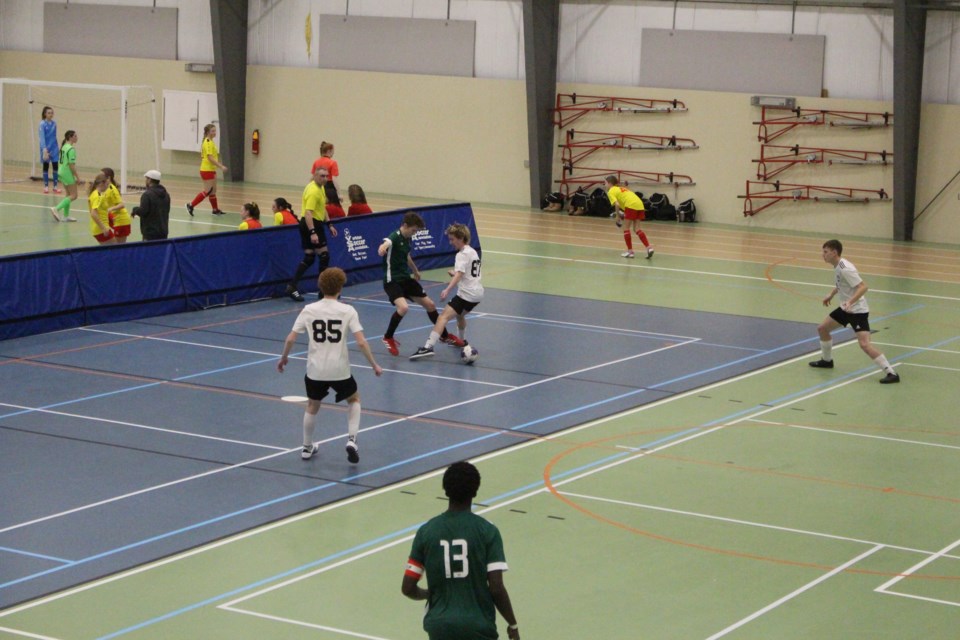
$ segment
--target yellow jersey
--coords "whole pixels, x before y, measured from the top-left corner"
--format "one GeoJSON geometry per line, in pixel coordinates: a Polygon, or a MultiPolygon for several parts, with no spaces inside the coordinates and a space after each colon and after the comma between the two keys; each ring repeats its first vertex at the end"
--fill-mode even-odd
{"type": "Polygon", "coordinates": [[[615,207],[618,203],[621,209],[631,209],[637,211],[644,211],[643,201],[635,193],[624,187],[618,186],[609,188],[608,195],[611,204],[615,207]]]}
{"type": "MultiPolygon", "coordinates": [[[[99,218],[102,222],[105,228],[109,229],[108,217],[106,212],[106,208],[101,208],[102,195],[95,189],[88,195],[88,211],[92,214],[95,210],[99,218]]],[[[96,236],[102,233],[101,227],[97,223],[91,214],[90,218],[89,227],[92,236],[96,236]]]]}
{"type": "MultiPolygon", "coordinates": [[[[123,203],[119,190],[115,185],[110,184],[100,199],[99,209],[106,214],[110,208],[123,203]]],[[[127,226],[131,225],[132,220],[130,215],[125,206],[113,212],[114,218],[114,226],[127,226]]]]}
{"type": "Polygon", "coordinates": [[[307,211],[312,211],[312,216],[316,221],[325,222],[327,219],[326,206],[326,196],[324,188],[320,186],[312,179],[305,188],[303,193],[302,202],[302,210],[305,216],[307,211]]]}
{"type": "Polygon", "coordinates": [[[201,160],[200,171],[216,171],[218,166],[209,160],[207,156],[211,156],[219,162],[219,152],[215,143],[212,139],[204,138],[201,148],[201,160]]]}

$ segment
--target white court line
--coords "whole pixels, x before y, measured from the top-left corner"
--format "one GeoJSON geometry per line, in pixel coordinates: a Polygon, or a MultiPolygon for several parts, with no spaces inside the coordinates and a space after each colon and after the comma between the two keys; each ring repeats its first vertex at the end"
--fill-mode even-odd
{"type": "Polygon", "coordinates": [[[873,344],[883,346],[897,347],[914,351],[933,352],[943,353],[953,355],[960,355],[960,351],[935,348],[914,346],[908,345],[903,345],[895,343],[879,342],[872,342],[873,344]]]}
{"type": "MultiPolygon", "coordinates": [[[[122,332],[96,329],[88,327],[78,327],[79,330],[118,336],[137,338],[206,348],[231,351],[256,355],[279,357],[276,352],[268,352],[180,340],[122,332]]],[[[449,376],[422,373],[399,370],[383,367],[384,371],[402,375],[450,380],[449,376]]],[[[459,379],[463,383],[512,389],[516,386],[490,382],[466,379],[459,379]]],[[[354,363],[353,368],[372,370],[372,367],[366,364],[354,363]]],[[[307,357],[300,355],[291,355],[288,359],[306,361],[307,357]]],[[[167,380],[157,380],[158,383],[167,383],[167,380]]],[[[179,384],[186,383],[181,381],[175,381],[179,384]]],[[[348,344],[356,344],[352,340],[348,344]]]]}
{"type": "Polygon", "coordinates": [[[245,441],[176,430],[104,418],[38,408],[0,402],[1,406],[66,417],[131,427],[139,429],[210,440],[287,452],[289,448],[245,441]]]}
{"type": "MultiPolygon", "coordinates": [[[[646,504],[582,494],[572,492],[562,491],[561,495],[631,507],[723,522],[771,530],[862,544],[873,546],[879,546],[895,550],[920,554],[928,556],[937,552],[900,546],[821,532],[806,530],[714,515],[698,512],[694,512],[646,504]]],[[[944,556],[953,559],[960,560],[959,556],[944,556]]]]}
{"type": "Polygon", "coordinates": [[[39,635],[15,629],[4,627],[0,627],[0,632],[5,632],[25,637],[32,638],[38,640],[59,640],[59,639],[48,636],[39,635]]]}
{"type": "Polygon", "coordinates": [[[722,637],[756,619],[809,590],[832,577],[844,571],[851,566],[880,550],[884,549],[884,545],[877,545],[849,561],[766,606],[743,619],[708,637],[706,640],[715,640],[722,637]]]}
{"type": "Polygon", "coordinates": [[[946,547],[911,567],[905,571],[898,574],[873,591],[882,592],[907,577],[911,575],[928,564],[940,558],[945,556],[952,550],[960,545],[960,538],[946,547]]]}
{"type": "MultiPolygon", "coordinates": [[[[202,554],[291,524],[364,501],[441,475],[445,470],[440,469],[286,518],[230,536],[214,542],[102,578],[1,611],[0,618],[39,606],[120,580],[202,554]]],[[[536,446],[611,422],[658,408],[664,405],[737,382],[806,360],[811,354],[805,354],[775,364],[672,396],[666,397],[632,409],[607,416],[552,434],[517,444],[473,459],[477,463],[505,455],[512,454],[532,446],[536,446]]],[[[687,441],[688,437],[671,442],[655,451],[687,441]]],[[[715,427],[696,435],[704,435],[720,428],[715,427]]],[[[840,349],[855,343],[849,342],[834,347],[840,349]]],[[[567,481],[561,481],[553,485],[560,486],[567,481]]],[[[766,412],[780,407],[771,407],[766,412]]]]}
{"type": "Polygon", "coordinates": [[[277,622],[286,623],[319,630],[332,632],[338,634],[368,640],[390,640],[379,636],[374,636],[333,627],[311,623],[303,621],[275,616],[257,612],[220,606],[219,608],[236,613],[241,613],[277,622]]]}
{"type": "Polygon", "coordinates": [[[944,371],[956,372],[960,372],[960,368],[944,367],[941,366],[927,365],[915,363],[900,363],[901,365],[905,365],[913,367],[926,368],[944,371]]]}
{"type": "Polygon", "coordinates": [[[960,607],[960,602],[939,599],[900,592],[885,590],[881,591],[877,588],[875,591],[883,594],[908,598],[938,604],[960,607]]]}
{"type": "MultiPolygon", "coordinates": [[[[497,254],[556,261],[642,269],[727,278],[751,280],[769,282],[766,277],[752,276],[685,269],[661,267],[643,264],[638,266],[619,262],[565,258],[559,257],[489,250],[484,250],[484,253],[497,254]]],[[[944,296],[911,292],[875,289],[871,288],[870,292],[911,297],[927,298],[951,301],[960,301],[960,297],[944,296]]],[[[829,288],[830,285],[825,285],[809,282],[777,279],[773,282],[821,288],[829,288]]],[[[908,280],[917,280],[930,283],[931,279],[913,278],[906,276],[883,276],[908,280]]],[[[809,267],[802,267],[794,266],[791,268],[800,268],[809,269],[809,267]]],[[[934,279],[933,282],[942,282],[934,279]]]]}
{"type": "Polygon", "coordinates": [[[760,420],[750,419],[754,422],[797,429],[823,432],[833,434],[845,435],[849,436],[888,441],[898,443],[960,450],[960,446],[912,440],[854,432],[802,425],[760,420]]]}

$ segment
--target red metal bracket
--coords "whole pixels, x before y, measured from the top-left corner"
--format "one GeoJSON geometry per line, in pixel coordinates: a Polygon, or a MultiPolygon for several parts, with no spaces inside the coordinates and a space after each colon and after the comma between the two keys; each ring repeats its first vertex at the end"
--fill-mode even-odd
{"type": "Polygon", "coordinates": [[[602,111],[618,113],[668,113],[676,111],[688,111],[683,101],[675,100],[591,96],[574,94],[558,94],[554,114],[554,124],[560,128],[564,128],[587,113],[593,111],[602,111]]]}
{"type": "Polygon", "coordinates": [[[758,164],[757,177],[762,180],[768,180],[798,164],[825,164],[832,165],[836,164],[855,165],[887,165],[892,163],[893,152],[833,149],[810,147],[773,145],[763,144],[761,148],[761,157],[752,161],[758,164]]]}
{"type": "Polygon", "coordinates": [[[574,176],[570,175],[572,171],[564,168],[563,172],[564,178],[554,181],[560,184],[564,194],[570,196],[570,185],[577,185],[586,189],[602,186],[606,177],[610,175],[616,176],[621,184],[625,186],[645,185],[660,186],[672,186],[676,188],[695,185],[691,177],[686,175],[672,173],[642,172],[619,169],[607,169],[584,167],[577,167],[581,170],[591,172],[574,176]]]}
{"type": "Polygon", "coordinates": [[[893,114],[888,112],[880,113],[803,109],[799,107],[787,110],[782,108],[768,107],[764,106],[762,110],[761,121],[752,123],[758,125],[758,140],[765,143],[770,142],[798,126],[840,126],[858,129],[884,127],[893,125],[893,114]],[[768,115],[768,111],[772,114],[787,112],[791,115],[768,115]]]}
{"type": "Polygon", "coordinates": [[[890,200],[890,195],[883,189],[876,190],[816,185],[786,184],[776,180],[774,183],[746,181],[746,195],[737,196],[744,199],[743,216],[752,216],[785,200],[801,201],[851,203],[867,203],[873,201],[890,200]],[[767,201],[759,206],[754,206],[754,200],[767,201]]]}
{"type": "Polygon", "coordinates": [[[660,151],[669,150],[675,151],[700,148],[694,140],[675,136],[659,136],[590,132],[576,131],[569,128],[566,133],[566,143],[561,145],[563,165],[572,167],[581,160],[601,149],[648,150],[660,151]]]}

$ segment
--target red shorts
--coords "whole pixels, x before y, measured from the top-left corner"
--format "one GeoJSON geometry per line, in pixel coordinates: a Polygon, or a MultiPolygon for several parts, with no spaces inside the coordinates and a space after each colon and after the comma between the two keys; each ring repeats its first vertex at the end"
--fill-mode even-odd
{"type": "Polygon", "coordinates": [[[217,178],[217,171],[200,171],[200,175],[201,179],[205,181],[214,180],[217,178]]]}
{"type": "Polygon", "coordinates": [[[106,234],[101,233],[93,236],[96,241],[101,244],[106,243],[114,237],[114,233],[106,234]]]}
{"type": "Polygon", "coordinates": [[[120,226],[113,227],[114,235],[117,237],[126,237],[130,235],[131,231],[131,225],[122,225],[120,226]]]}
{"type": "Polygon", "coordinates": [[[645,212],[642,210],[637,210],[626,208],[624,211],[624,216],[626,220],[638,220],[642,221],[645,220],[645,212]]]}

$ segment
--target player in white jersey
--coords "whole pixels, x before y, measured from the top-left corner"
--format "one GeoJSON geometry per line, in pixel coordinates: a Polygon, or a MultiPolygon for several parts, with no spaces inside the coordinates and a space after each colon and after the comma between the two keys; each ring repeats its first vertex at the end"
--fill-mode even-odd
{"type": "Polygon", "coordinates": [[[818,327],[822,356],[820,360],[809,363],[812,368],[833,368],[831,332],[849,324],[854,331],[861,348],[886,374],[879,382],[883,384],[897,383],[901,380],[884,355],[872,345],[869,321],[869,308],[865,297],[868,287],[862,279],[853,263],[841,258],[843,248],[840,241],[833,239],[824,243],[822,247],[823,260],[834,267],[835,285],[830,294],[823,299],[823,305],[828,306],[835,295],[839,293],[841,304],[822,321],[818,327]]]}
{"type": "Polygon", "coordinates": [[[439,317],[425,345],[409,357],[413,360],[433,356],[435,346],[448,322],[456,315],[459,336],[465,345],[466,314],[473,310],[483,298],[484,289],[481,283],[481,263],[478,253],[470,246],[471,232],[465,224],[454,223],[445,230],[450,242],[457,251],[454,269],[448,272],[452,279],[440,294],[441,300],[445,299],[453,288],[457,286],[457,294],[449,302],[439,317]]]}
{"type": "Polygon", "coordinates": [[[351,373],[348,349],[349,334],[353,335],[359,348],[370,364],[376,376],[382,375],[382,368],[378,365],[364,336],[357,311],[351,306],[338,301],[338,297],[346,281],[346,275],[341,268],[328,268],[321,273],[318,282],[324,298],[303,308],[285,341],[277,369],[282,373],[288,361],[289,354],[297,340],[298,335],[307,332],[309,343],[305,380],[308,403],[303,418],[303,446],[301,457],[308,461],[319,449],[313,441],[321,401],[333,388],[336,402],[347,400],[348,441],[346,447],[349,463],[359,462],[357,436],[359,429],[361,409],[358,387],[351,373]]]}

